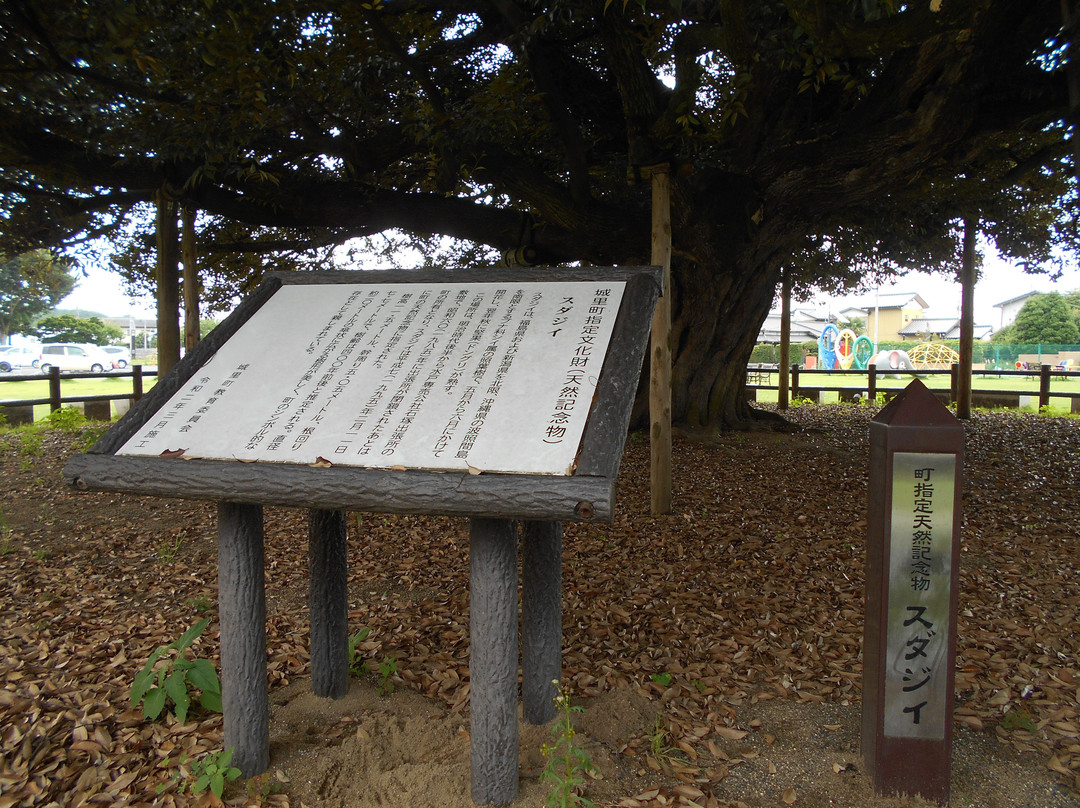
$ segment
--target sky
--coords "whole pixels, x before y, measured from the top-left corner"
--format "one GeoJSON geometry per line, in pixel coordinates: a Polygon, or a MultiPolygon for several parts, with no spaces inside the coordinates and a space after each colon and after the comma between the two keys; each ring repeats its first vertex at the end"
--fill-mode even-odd
{"type": "MultiPolygon", "coordinates": [[[[995,305],[1029,292],[1070,291],[1080,289],[1080,268],[1074,263],[1058,281],[1052,281],[1047,275],[1030,275],[994,254],[986,254],[982,274],[975,293],[975,319],[977,325],[1000,326],[1000,311],[995,305]]],[[[129,298],[123,291],[119,275],[100,268],[89,268],[87,277],[81,277],[75,290],[59,304],[59,308],[91,311],[114,317],[156,318],[153,298],[129,298]]],[[[958,283],[946,276],[912,272],[894,283],[881,287],[882,292],[894,291],[920,295],[928,304],[927,317],[959,317],[960,303],[960,288],[958,283]]],[[[874,292],[831,299],[821,294],[812,299],[809,304],[837,313],[849,305],[873,306],[874,292]]]]}

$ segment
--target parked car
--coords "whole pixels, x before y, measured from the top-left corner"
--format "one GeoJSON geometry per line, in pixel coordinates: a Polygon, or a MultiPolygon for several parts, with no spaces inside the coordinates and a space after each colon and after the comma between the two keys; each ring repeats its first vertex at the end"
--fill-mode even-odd
{"type": "Polygon", "coordinates": [[[48,373],[51,367],[56,366],[62,371],[87,371],[98,373],[114,369],[117,362],[99,346],[90,344],[62,343],[47,343],[42,346],[41,360],[39,366],[43,373],[48,373]]]}
{"type": "Polygon", "coordinates": [[[0,372],[9,372],[15,368],[26,367],[37,367],[40,359],[40,348],[26,346],[0,346],[0,372]]]}
{"type": "Polygon", "coordinates": [[[120,369],[125,369],[130,365],[131,361],[130,351],[126,347],[113,345],[103,346],[102,350],[113,358],[116,363],[116,367],[120,369]]]}

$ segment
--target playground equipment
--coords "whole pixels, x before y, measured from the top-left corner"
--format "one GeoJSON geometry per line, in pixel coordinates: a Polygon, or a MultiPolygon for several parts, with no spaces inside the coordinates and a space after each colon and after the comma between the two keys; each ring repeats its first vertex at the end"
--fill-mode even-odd
{"type": "Polygon", "coordinates": [[[835,349],[837,358],[837,363],[841,369],[847,370],[851,368],[855,358],[854,345],[857,338],[856,334],[850,329],[843,329],[837,336],[835,349]]]}
{"type": "Polygon", "coordinates": [[[947,369],[960,360],[959,354],[951,348],[941,343],[921,343],[913,348],[909,355],[911,360],[919,370],[933,369],[947,369]]]}
{"type": "Polygon", "coordinates": [[[819,352],[818,356],[819,360],[819,365],[821,369],[830,370],[834,369],[837,365],[836,345],[840,332],[836,326],[830,323],[824,327],[819,337],[818,344],[819,352]]]}
{"type": "Polygon", "coordinates": [[[855,366],[859,369],[865,369],[868,367],[875,350],[873,341],[868,337],[864,335],[858,337],[855,341],[853,349],[855,366]]]}
{"type": "Polygon", "coordinates": [[[818,359],[820,369],[830,370],[840,368],[846,370],[853,366],[859,369],[867,369],[874,352],[873,342],[867,336],[858,336],[850,329],[841,330],[835,325],[830,323],[823,328],[818,341],[819,354],[818,359]]]}
{"type": "Polygon", "coordinates": [[[870,363],[879,371],[893,372],[899,377],[899,371],[906,371],[914,373],[917,369],[906,351],[893,349],[881,351],[870,359],[868,367],[870,363]]]}

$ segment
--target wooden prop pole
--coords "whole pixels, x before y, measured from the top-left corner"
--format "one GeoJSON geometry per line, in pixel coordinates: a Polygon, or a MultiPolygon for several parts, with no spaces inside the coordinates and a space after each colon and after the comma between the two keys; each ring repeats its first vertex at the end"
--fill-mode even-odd
{"type": "Polygon", "coordinates": [[[650,376],[651,465],[651,510],[654,515],[667,514],[672,511],[672,455],[671,374],[672,370],[670,285],[671,281],[671,226],[669,165],[661,164],[647,169],[652,183],[652,264],[663,268],[663,292],[656,305],[652,326],[650,346],[651,367],[650,376]]]}
{"type": "Polygon", "coordinates": [[[263,519],[261,506],[223,502],[218,505],[219,607],[224,737],[224,749],[234,748],[232,763],[247,778],[264,772],[269,767],[269,712],[265,628],[265,604],[263,519]]]}
{"type": "Polygon", "coordinates": [[[962,267],[960,272],[961,290],[961,313],[959,355],[959,372],[957,380],[956,412],[957,418],[970,419],[972,407],[972,379],[974,332],[974,295],[977,277],[976,256],[976,238],[979,218],[975,216],[969,216],[964,219],[965,226],[962,267]]]}

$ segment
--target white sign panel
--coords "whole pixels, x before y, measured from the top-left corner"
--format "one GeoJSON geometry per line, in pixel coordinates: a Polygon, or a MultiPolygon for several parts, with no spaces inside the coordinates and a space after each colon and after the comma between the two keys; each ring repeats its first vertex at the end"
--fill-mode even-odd
{"type": "Polygon", "coordinates": [[[947,688],[949,667],[954,663],[948,657],[956,460],[956,454],[895,452],[893,458],[892,503],[890,538],[888,611],[884,736],[942,740],[945,730],[946,704],[954,695],[947,688]]]}
{"type": "Polygon", "coordinates": [[[579,282],[284,285],[116,454],[153,456],[182,451],[184,457],[284,463],[571,475],[624,289],[624,282],[579,282]]]}

